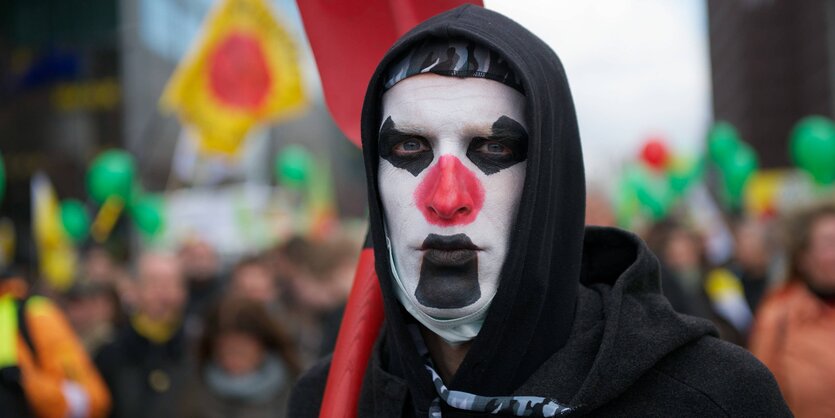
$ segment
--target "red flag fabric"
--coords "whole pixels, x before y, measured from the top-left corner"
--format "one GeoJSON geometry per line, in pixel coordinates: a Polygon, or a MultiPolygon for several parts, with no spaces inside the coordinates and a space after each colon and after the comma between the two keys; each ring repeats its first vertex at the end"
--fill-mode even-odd
{"type": "MultiPolygon", "coordinates": [[[[361,110],[367,84],[376,66],[390,46],[402,35],[422,21],[439,13],[467,3],[483,6],[481,0],[304,0],[297,1],[308,38],[314,53],[327,105],[336,123],[345,135],[357,146],[361,147],[360,124],[361,110]]],[[[338,337],[319,417],[332,417],[356,418],[358,399],[364,373],[383,319],[383,302],[374,268],[373,252],[368,242],[361,255],[338,337]]]]}
{"type": "Polygon", "coordinates": [[[482,6],[482,0],[304,0],[297,1],[307,35],[317,63],[327,105],[336,123],[345,135],[356,145],[360,147],[360,114],[367,84],[376,66],[387,50],[399,37],[424,20],[439,13],[467,3],[482,6]]]}

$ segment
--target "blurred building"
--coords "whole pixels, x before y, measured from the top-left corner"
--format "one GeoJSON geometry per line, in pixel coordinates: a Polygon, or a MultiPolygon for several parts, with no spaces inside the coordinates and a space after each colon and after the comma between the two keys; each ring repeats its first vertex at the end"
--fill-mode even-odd
{"type": "Polygon", "coordinates": [[[43,171],[49,176],[62,198],[84,196],[84,175],[88,161],[101,149],[121,145],[122,113],[119,80],[118,29],[119,21],[116,2],[109,0],[0,0],[0,147],[6,167],[7,189],[0,205],[0,217],[13,220],[16,232],[17,254],[19,261],[31,260],[30,217],[30,180],[35,171],[43,171]]]}
{"type": "Polygon", "coordinates": [[[778,167],[792,164],[788,152],[789,135],[792,127],[801,117],[812,114],[835,116],[835,0],[708,0],[709,37],[712,73],[714,117],[718,120],[725,120],[735,125],[744,139],[757,149],[762,167],[778,167]]]}
{"type": "MultiPolygon", "coordinates": [[[[139,183],[148,192],[165,192],[191,186],[213,186],[230,183],[274,184],[273,163],[276,153],[289,143],[303,144],[315,155],[330,163],[339,215],[361,217],[365,214],[364,175],[361,153],[345,139],[331,119],[324,105],[315,66],[294,0],[267,0],[297,41],[311,109],[300,118],[254,130],[241,159],[227,165],[199,159],[176,116],[160,111],[159,97],[176,66],[194,44],[206,16],[220,0],[4,0],[0,2],[0,152],[6,165],[7,189],[0,205],[0,218],[12,219],[17,233],[18,258],[32,259],[30,232],[30,179],[35,172],[44,171],[53,182],[59,199],[76,198],[86,203],[91,214],[98,206],[87,197],[85,175],[90,162],[100,151],[115,147],[127,149],[137,159],[139,183]]],[[[131,228],[120,221],[113,235],[126,236],[131,228]]]]}

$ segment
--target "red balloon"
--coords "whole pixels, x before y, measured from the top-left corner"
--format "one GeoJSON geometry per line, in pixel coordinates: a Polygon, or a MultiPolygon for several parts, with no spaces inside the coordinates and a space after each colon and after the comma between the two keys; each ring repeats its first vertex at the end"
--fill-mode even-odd
{"type": "Polygon", "coordinates": [[[661,139],[653,138],[646,142],[641,152],[641,159],[651,168],[660,171],[664,169],[669,158],[669,153],[665,144],[661,139]]]}

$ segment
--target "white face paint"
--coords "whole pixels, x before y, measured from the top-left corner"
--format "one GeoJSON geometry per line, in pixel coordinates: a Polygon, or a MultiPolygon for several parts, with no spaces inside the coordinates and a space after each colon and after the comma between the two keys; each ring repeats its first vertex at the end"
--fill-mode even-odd
{"type": "Polygon", "coordinates": [[[456,319],[486,311],[498,288],[500,272],[508,250],[510,232],[519,203],[525,175],[527,140],[524,113],[524,96],[512,88],[492,80],[477,78],[459,78],[430,74],[424,74],[404,79],[383,95],[383,115],[380,134],[379,185],[394,262],[403,292],[414,307],[435,319],[456,319]]]}

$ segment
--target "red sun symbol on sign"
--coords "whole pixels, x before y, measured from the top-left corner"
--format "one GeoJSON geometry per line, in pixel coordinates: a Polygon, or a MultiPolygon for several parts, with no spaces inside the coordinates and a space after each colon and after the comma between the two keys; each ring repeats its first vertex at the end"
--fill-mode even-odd
{"type": "Polygon", "coordinates": [[[216,98],[228,106],[248,110],[254,110],[258,108],[268,95],[272,81],[268,66],[259,40],[252,36],[238,32],[232,32],[220,40],[209,56],[209,84],[216,98]]]}

